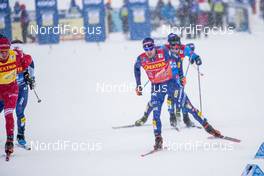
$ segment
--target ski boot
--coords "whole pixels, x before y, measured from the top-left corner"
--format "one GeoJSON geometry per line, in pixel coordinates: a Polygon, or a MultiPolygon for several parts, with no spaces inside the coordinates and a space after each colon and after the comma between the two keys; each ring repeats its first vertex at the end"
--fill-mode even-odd
{"type": "Polygon", "coordinates": [[[26,143],[25,136],[22,134],[18,134],[17,136],[17,140],[18,144],[23,146],[27,144],[26,143]]]}
{"type": "Polygon", "coordinates": [[[154,150],[158,150],[163,148],[163,139],[161,135],[156,135],[155,137],[155,141],[154,150]]]}
{"type": "Polygon", "coordinates": [[[174,113],[170,113],[170,125],[173,127],[177,127],[177,122],[176,117],[174,113]]]}
{"type": "Polygon", "coordinates": [[[195,125],[190,119],[188,113],[183,113],[183,120],[187,128],[194,127],[195,125]]]}
{"type": "Polygon", "coordinates": [[[206,121],[205,122],[203,126],[204,128],[207,132],[215,137],[220,137],[221,135],[220,131],[219,131],[215,129],[206,121]]]}
{"type": "Polygon", "coordinates": [[[5,152],[7,155],[11,155],[12,154],[14,150],[13,137],[8,137],[5,145],[5,152]]]}
{"type": "Polygon", "coordinates": [[[148,116],[144,114],[144,116],[135,122],[135,126],[141,126],[145,124],[148,118],[148,116]]]}

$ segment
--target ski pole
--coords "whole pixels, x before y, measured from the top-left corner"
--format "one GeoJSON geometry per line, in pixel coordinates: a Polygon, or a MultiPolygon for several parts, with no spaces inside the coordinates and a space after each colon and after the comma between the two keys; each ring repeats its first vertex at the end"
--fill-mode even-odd
{"type": "Polygon", "coordinates": [[[42,101],[39,97],[35,89],[33,89],[35,95],[38,101],[36,102],[40,103],[42,101]]]}
{"type": "Polygon", "coordinates": [[[202,113],[202,102],[201,89],[201,84],[200,75],[200,71],[199,66],[197,66],[198,78],[199,92],[200,106],[200,110],[202,113]]]}
{"type": "Polygon", "coordinates": [[[185,73],[185,77],[187,77],[188,72],[190,65],[190,60],[189,62],[185,73]]]}
{"type": "Polygon", "coordinates": [[[148,85],[149,81],[149,80],[143,85],[143,89],[144,88],[148,85]]]}
{"type": "MultiPolygon", "coordinates": [[[[204,75],[201,71],[200,74],[199,72],[200,76],[204,76],[204,75]]],[[[197,69],[195,65],[191,65],[196,69],[197,69]]]]}

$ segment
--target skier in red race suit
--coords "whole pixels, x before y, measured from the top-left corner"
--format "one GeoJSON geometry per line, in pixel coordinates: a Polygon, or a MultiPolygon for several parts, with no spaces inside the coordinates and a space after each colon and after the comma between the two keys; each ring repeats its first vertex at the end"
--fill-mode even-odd
{"type": "Polygon", "coordinates": [[[18,86],[16,78],[17,78],[17,68],[22,68],[23,70],[27,68],[31,63],[32,59],[30,55],[24,56],[23,58],[14,51],[10,49],[10,42],[6,37],[2,37],[1,39],[0,37],[0,100],[4,102],[4,112],[6,123],[6,128],[7,140],[5,146],[5,151],[7,155],[9,155],[14,152],[13,151],[14,146],[13,142],[14,138],[14,120],[13,113],[16,106],[17,99],[18,95],[18,86]]]}

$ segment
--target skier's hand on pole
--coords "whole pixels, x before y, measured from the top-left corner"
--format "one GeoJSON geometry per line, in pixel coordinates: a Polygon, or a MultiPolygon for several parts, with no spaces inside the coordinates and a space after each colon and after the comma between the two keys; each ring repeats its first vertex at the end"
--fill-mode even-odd
{"type": "Polygon", "coordinates": [[[195,55],[194,57],[190,57],[190,63],[193,64],[194,64],[194,61],[198,67],[199,66],[202,65],[202,61],[199,55],[195,55]]]}
{"type": "Polygon", "coordinates": [[[25,79],[27,84],[29,85],[31,91],[32,90],[35,88],[36,84],[34,77],[30,77],[29,73],[27,72],[24,73],[24,77],[25,79]]]}
{"type": "Polygon", "coordinates": [[[183,87],[186,85],[187,81],[186,76],[185,78],[184,76],[180,78],[180,82],[183,87]]]}
{"type": "Polygon", "coordinates": [[[135,90],[137,95],[140,96],[142,96],[142,93],[143,89],[141,85],[138,85],[135,90]]]}

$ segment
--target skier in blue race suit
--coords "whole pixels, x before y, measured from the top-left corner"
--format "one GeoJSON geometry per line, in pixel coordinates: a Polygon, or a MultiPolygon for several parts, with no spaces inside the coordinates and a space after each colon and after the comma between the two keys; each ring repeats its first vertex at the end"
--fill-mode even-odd
{"type": "MultiPolygon", "coordinates": [[[[182,108],[185,113],[191,113],[198,122],[203,125],[206,131],[211,134],[215,136],[219,136],[220,132],[216,130],[208,123],[206,119],[202,117],[200,112],[195,108],[192,105],[185,93],[182,87],[182,80],[179,75],[179,70],[177,67],[176,60],[180,58],[180,56],[176,54],[170,54],[170,51],[165,47],[159,47],[155,46],[153,39],[149,38],[145,38],[143,41],[143,47],[145,52],[138,56],[137,60],[134,67],[134,72],[137,86],[136,91],[137,95],[142,95],[141,76],[140,68],[142,67],[145,71],[151,83],[151,103],[153,110],[153,125],[154,129],[155,141],[154,149],[156,150],[162,148],[163,138],[162,140],[161,131],[162,125],[160,119],[161,110],[166,94],[173,102],[172,106],[173,108],[175,103],[177,108],[182,108]]],[[[192,55],[196,60],[200,57],[197,55],[192,55]]]]}
{"type": "Polygon", "coordinates": [[[136,80],[136,86],[137,84],[136,92],[138,96],[142,95],[141,74],[140,68],[142,67],[145,71],[151,83],[151,103],[153,107],[153,125],[155,138],[155,142],[154,149],[158,149],[162,148],[162,144],[163,142],[161,134],[161,130],[162,126],[160,118],[161,110],[164,99],[167,94],[171,96],[175,91],[175,86],[173,86],[175,83],[175,79],[173,79],[177,73],[178,69],[176,68],[176,64],[170,60],[169,50],[163,47],[155,46],[153,38],[145,38],[143,41],[143,48],[145,52],[139,55],[134,66],[134,72],[136,80]]]}
{"type": "MultiPolygon", "coordinates": [[[[192,44],[186,44],[188,45],[179,44],[180,48],[179,55],[181,57],[175,60],[178,70],[181,81],[181,83],[185,84],[186,83],[186,79],[183,74],[183,68],[182,64],[183,60],[185,57],[186,56],[190,58],[192,65],[194,62],[198,65],[202,65],[200,64],[202,63],[200,57],[196,54],[194,52],[194,45],[192,44]]],[[[176,127],[177,125],[177,119],[181,118],[180,117],[180,108],[176,108],[176,114],[175,111],[171,97],[168,97],[167,102],[168,107],[168,111],[170,115],[170,123],[172,127],[176,127]]],[[[140,126],[144,124],[147,120],[149,116],[153,109],[151,102],[148,102],[146,109],[144,113],[143,117],[136,121],[135,124],[136,126],[140,126]]],[[[194,127],[194,124],[190,119],[187,113],[183,111],[183,120],[187,127],[194,127]]],[[[169,35],[168,36],[168,43],[170,43],[170,42],[173,37],[173,35],[171,34],[169,35]]],[[[162,46],[166,48],[169,50],[170,50],[170,44],[165,44],[167,45],[162,46]]],[[[172,51],[169,52],[172,53],[172,51]]]]}
{"type": "MultiPolygon", "coordinates": [[[[175,104],[175,106],[183,111],[184,114],[190,113],[205,129],[208,133],[212,135],[217,137],[221,136],[221,133],[217,130],[212,127],[207,121],[207,119],[203,117],[201,112],[196,108],[193,106],[188,97],[184,91],[185,82],[185,78],[182,70],[179,69],[179,78],[177,84],[173,85],[175,86],[175,92],[172,94],[167,95],[169,96],[173,95],[173,96],[169,98],[172,99],[173,104],[173,108],[175,104]]],[[[184,57],[183,56],[187,56],[190,58],[190,62],[196,62],[197,66],[201,65],[201,61],[200,56],[194,53],[192,49],[190,49],[190,50],[189,54],[186,54],[184,49],[184,52],[180,52],[182,51],[182,47],[180,39],[179,35],[173,34],[173,33],[169,35],[169,43],[170,55],[171,59],[175,61],[176,62],[180,60],[184,57]],[[182,56],[183,53],[184,55],[182,56]]],[[[191,48],[194,48],[192,47],[194,46],[190,47],[191,48]]]]}

